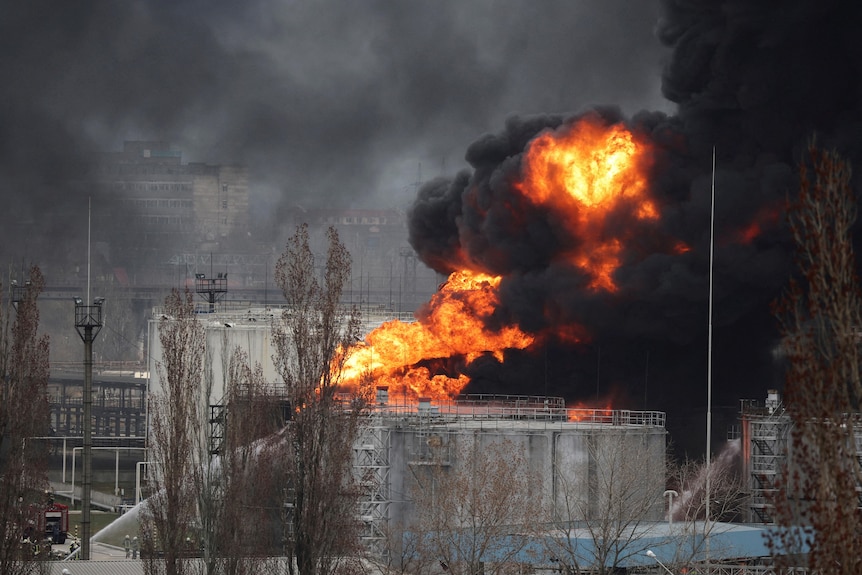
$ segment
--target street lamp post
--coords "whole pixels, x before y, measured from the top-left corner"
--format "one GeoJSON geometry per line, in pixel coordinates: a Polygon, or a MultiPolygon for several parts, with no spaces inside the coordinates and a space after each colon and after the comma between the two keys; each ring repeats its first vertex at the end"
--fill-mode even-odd
{"type": "Polygon", "coordinates": [[[102,326],[102,306],[104,298],[95,298],[92,305],[85,304],[81,298],[75,298],[75,324],[76,330],[84,343],[84,385],[82,402],[83,408],[83,465],[81,525],[81,539],[80,560],[90,560],[90,535],[91,529],[90,510],[92,463],[92,379],[93,357],[93,343],[102,326]]]}
{"type": "Polygon", "coordinates": [[[647,550],[646,555],[653,559],[670,575],[674,575],[673,572],[668,569],[658,558],[655,553],[651,550],[647,550]]]}

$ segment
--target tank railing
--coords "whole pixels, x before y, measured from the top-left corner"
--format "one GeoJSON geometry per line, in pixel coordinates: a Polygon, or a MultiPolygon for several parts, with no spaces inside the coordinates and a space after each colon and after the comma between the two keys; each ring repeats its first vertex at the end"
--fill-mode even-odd
{"type": "MultiPolygon", "coordinates": [[[[203,319],[210,316],[220,319],[234,319],[240,321],[254,317],[259,321],[261,318],[269,320],[278,318],[284,310],[290,309],[289,305],[283,302],[266,304],[235,301],[227,301],[217,302],[212,313],[209,309],[209,303],[197,301],[195,305],[195,312],[203,319]]],[[[396,319],[405,323],[415,322],[415,315],[411,312],[400,312],[381,310],[375,306],[369,307],[359,306],[360,318],[363,324],[379,324],[396,319]]],[[[157,320],[167,315],[165,306],[154,306],[152,310],[152,318],[157,320]]],[[[345,306],[343,311],[348,311],[350,306],[345,306]]]]}
{"type": "Polygon", "coordinates": [[[543,409],[565,409],[565,400],[561,397],[499,394],[463,394],[455,397],[453,402],[460,406],[465,405],[505,406],[518,407],[529,407],[543,409]]]}
{"type": "Polygon", "coordinates": [[[491,402],[449,402],[427,403],[397,403],[375,404],[372,409],[381,416],[426,420],[430,423],[449,423],[470,422],[494,429],[499,421],[501,425],[508,425],[512,420],[554,423],[573,423],[624,426],[638,426],[665,427],[666,413],[657,411],[641,411],[581,408],[547,407],[540,403],[541,407],[521,406],[505,404],[495,405],[491,402]]]}
{"type": "Polygon", "coordinates": [[[399,398],[384,404],[374,404],[376,410],[395,415],[408,415],[439,417],[444,415],[448,417],[461,417],[473,419],[485,418],[550,419],[566,419],[566,408],[563,398],[519,395],[462,395],[452,399],[427,401],[421,400],[404,401],[399,398]]]}
{"type": "MultiPolygon", "coordinates": [[[[564,426],[581,426],[585,427],[596,426],[608,427],[613,426],[620,429],[628,429],[637,428],[641,429],[652,428],[664,428],[664,412],[652,412],[650,417],[645,417],[637,419],[613,418],[598,417],[591,419],[580,419],[582,420],[559,418],[560,419],[542,418],[532,420],[535,424],[539,424],[544,429],[560,429],[564,426]]],[[[510,428],[513,420],[501,418],[471,419],[461,417],[452,419],[453,424],[494,430],[510,428]]]]}
{"type": "MultiPolygon", "coordinates": [[[[256,321],[276,319],[287,306],[281,305],[277,306],[273,305],[235,305],[228,308],[223,308],[220,304],[213,313],[209,312],[208,303],[195,302],[195,313],[199,314],[198,319],[202,321],[211,318],[226,321],[234,320],[237,321],[256,321]]],[[[157,320],[170,317],[170,315],[165,307],[161,306],[152,307],[152,319],[157,320]]]]}

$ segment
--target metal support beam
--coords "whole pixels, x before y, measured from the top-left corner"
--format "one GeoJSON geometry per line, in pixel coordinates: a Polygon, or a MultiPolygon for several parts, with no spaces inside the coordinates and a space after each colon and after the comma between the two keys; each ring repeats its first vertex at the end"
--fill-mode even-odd
{"type": "Polygon", "coordinates": [[[87,305],[79,298],[75,298],[75,324],[76,330],[84,343],[84,381],[82,402],[83,406],[83,470],[82,493],[81,528],[81,548],[79,556],[81,560],[90,560],[90,550],[91,522],[90,518],[92,471],[92,396],[93,343],[102,326],[102,305],[105,298],[96,298],[92,305],[87,305]]]}

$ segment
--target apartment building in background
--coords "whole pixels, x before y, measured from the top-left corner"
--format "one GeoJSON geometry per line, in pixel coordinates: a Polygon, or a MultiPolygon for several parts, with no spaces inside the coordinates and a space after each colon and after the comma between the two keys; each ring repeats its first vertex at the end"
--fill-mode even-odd
{"type": "Polygon", "coordinates": [[[150,141],[126,141],[121,152],[106,153],[98,170],[96,184],[114,211],[113,217],[119,217],[123,223],[152,236],[161,235],[187,237],[196,242],[215,242],[235,234],[247,232],[249,224],[249,183],[248,170],[241,166],[182,162],[182,153],[164,142],[150,141]]]}

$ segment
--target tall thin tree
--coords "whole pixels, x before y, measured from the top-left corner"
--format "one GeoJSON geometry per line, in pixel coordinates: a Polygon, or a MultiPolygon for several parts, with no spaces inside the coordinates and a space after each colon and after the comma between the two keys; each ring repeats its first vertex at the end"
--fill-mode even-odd
{"type": "Polygon", "coordinates": [[[206,490],[214,494],[215,513],[208,536],[213,543],[207,546],[209,554],[204,558],[218,567],[219,571],[207,571],[235,575],[252,574],[268,568],[269,558],[281,552],[281,485],[283,462],[280,457],[283,440],[284,412],[279,388],[265,381],[261,365],[250,366],[247,351],[237,348],[229,355],[226,391],[223,406],[224,431],[221,445],[212,447],[218,451],[217,458],[211,466],[212,476],[206,490]]]}
{"type": "Polygon", "coordinates": [[[47,485],[46,444],[29,438],[47,435],[50,426],[47,390],[49,371],[49,336],[39,334],[39,311],[36,300],[44,288],[44,279],[38,266],[31,266],[28,281],[0,303],[0,421],[0,574],[19,575],[34,572],[36,567],[33,561],[40,558],[29,548],[22,547],[25,526],[38,518],[34,515],[46,505],[44,489],[47,485]],[[17,313],[11,308],[14,297],[17,313]]]}
{"type": "Polygon", "coordinates": [[[792,279],[784,296],[774,306],[783,337],[782,346],[788,365],[785,390],[786,403],[791,419],[791,455],[775,496],[775,518],[780,527],[771,538],[778,563],[795,562],[802,552],[808,567],[821,573],[862,573],[862,560],[857,549],[862,536],[862,521],[858,493],[860,483],[859,449],[855,435],[862,433],[858,411],[862,394],[860,375],[860,330],[862,326],[862,307],[852,233],[857,213],[849,163],[834,151],[822,150],[812,142],[800,170],[800,192],[789,208],[790,227],[796,244],[797,276],[792,279]]]}
{"type": "Polygon", "coordinates": [[[195,446],[204,432],[203,405],[206,401],[202,389],[202,379],[205,350],[205,332],[195,313],[193,297],[189,291],[181,292],[175,289],[166,299],[164,313],[158,327],[163,360],[157,367],[161,388],[149,398],[150,414],[149,454],[153,489],[142,518],[143,549],[146,555],[145,569],[148,574],[180,575],[189,569],[184,559],[188,554],[187,539],[193,531],[193,526],[197,519],[195,484],[193,480],[201,464],[195,446]]]}
{"type": "Polygon", "coordinates": [[[353,443],[364,418],[367,394],[362,390],[347,397],[336,394],[349,347],[359,338],[359,313],[355,308],[342,306],[341,296],[349,280],[351,257],[333,227],[328,230],[328,251],[320,275],[310,245],[307,225],[301,225],[289,240],[276,268],[276,280],[287,301],[287,307],[273,327],[273,339],[276,347],[275,362],[284,383],[291,410],[291,419],[286,428],[285,455],[285,548],[291,571],[304,575],[328,575],[350,554],[355,554],[358,530],[356,525],[357,491],[351,477],[353,443]]]}

